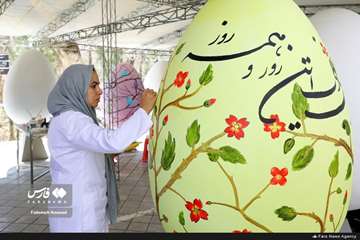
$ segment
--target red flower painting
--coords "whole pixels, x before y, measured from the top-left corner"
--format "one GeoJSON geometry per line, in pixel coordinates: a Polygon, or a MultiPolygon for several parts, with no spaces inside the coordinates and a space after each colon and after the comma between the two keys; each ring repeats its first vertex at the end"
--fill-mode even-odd
{"type": "Polygon", "coordinates": [[[278,116],[276,113],[275,115],[271,115],[271,119],[275,121],[271,124],[264,124],[264,131],[267,132],[271,132],[271,135],[272,139],[275,139],[279,137],[280,136],[280,132],[283,132],[287,129],[285,128],[286,124],[285,123],[280,121],[278,116]]]}
{"type": "Polygon", "coordinates": [[[243,129],[247,127],[249,124],[249,123],[246,118],[243,118],[239,119],[233,115],[230,115],[229,118],[225,119],[226,122],[229,126],[224,130],[225,134],[226,132],[228,137],[232,137],[234,136],[239,140],[244,137],[244,133],[243,129]]]}
{"type": "Polygon", "coordinates": [[[187,72],[179,71],[177,75],[175,81],[174,79],[174,83],[178,88],[182,87],[185,82],[185,80],[188,76],[189,72],[187,72]]]}
{"type": "Polygon", "coordinates": [[[194,199],[193,203],[187,201],[185,206],[190,212],[190,217],[191,221],[197,223],[200,219],[207,220],[208,220],[208,213],[202,209],[202,204],[201,200],[197,199],[194,199]]]}
{"type": "Polygon", "coordinates": [[[288,170],[287,168],[283,168],[280,170],[279,168],[275,167],[274,166],[271,170],[271,174],[273,177],[270,182],[273,185],[277,185],[284,186],[287,182],[286,176],[288,175],[288,170]]]}

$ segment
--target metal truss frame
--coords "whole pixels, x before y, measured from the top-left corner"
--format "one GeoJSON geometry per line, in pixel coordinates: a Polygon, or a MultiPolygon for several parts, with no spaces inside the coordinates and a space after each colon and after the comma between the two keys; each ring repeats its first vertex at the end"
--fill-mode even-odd
{"type": "Polygon", "coordinates": [[[96,37],[99,37],[105,35],[117,33],[121,33],[127,31],[143,29],[160,25],[191,19],[195,16],[202,6],[202,4],[196,3],[191,3],[183,6],[179,6],[149,13],[139,16],[131,18],[121,20],[117,22],[111,23],[107,25],[99,25],[92,27],[79,30],[64,34],[62,34],[52,38],[40,40],[34,43],[35,46],[47,44],[55,44],[61,42],[70,41],[74,41],[96,37]]]}
{"type": "MultiPolygon", "coordinates": [[[[168,57],[171,55],[172,51],[166,50],[143,49],[137,48],[124,48],[116,47],[118,48],[112,47],[110,47],[111,50],[121,52],[122,54],[129,55],[142,55],[140,54],[148,55],[152,55],[162,57],[168,57]]],[[[80,51],[95,51],[102,47],[102,46],[87,44],[78,44],[80,51]]]]}
{"type": "MultiPolygon", "coordinates": [[[[351,10],[360,14],[360,3],[358,4],[353,4],[333,5],[301,5],[299,6],[302,10],[307,16],[311,16],[315,14],[317,12],[321,10],[323,10],[330,7],[338,7],[345,8],[351,10]]],[[[167,34],[148,42],[144,44],[144,46],[148,46],[152,44],[159,43],[163,41],[167,42],[165,41],[168,39],[172,39],[177,36],[177,37],[181,37],[184,32],[184,29],[180,29],[167,34]]],[[[142,0],[140,1],[153,2],[155,3],[160,2],[171,2],[171,0],[142,0]]]]}
{"type": "MultiPolygon", "coordinates": [[[[180,6],[177,6],[166,9],[145,14],[140,16],[127,18],[107,25],[99,25],[60,35],[55,37],[34,42],[35,46],[59,43],[69,41],[74,41],[102,36],[110,34],[119,33],[134,30],[145,29],[150,27],[192,19],[202,7],[206,0],[190,0],[190,2],[180,6]]],[[[340,7],[349,9],[358,13],[360,13],[360,4],[344,4],[340,5],[300,5],[299,7],[303,10],[306,15],[310,16],[316,13],[317,11],[331,7],[340,7]]],[[[141,1],[169,3],[176,1],[174,0],[141,0],[141,1]]],[[[176,30],[174,34],[178,34],[176,30]]]]}
{"type": "Polygon", "coordinates": [[[182,5],[193,2],[193,3],[196,2],[198,3],[203,2],[204,4],[205,0],[137,0],[139,1],[148,3],[160,6],[160,5],[173,6],[177,6],[182,5]]]}
{"type": "Polygon", "coordinates": [[[311,16],[315,14],[317,12],[324,9],[334,7],[338,7],[347,9],[351,10],[360,14],[360,3],[355,3],[357,4],[337,4],[319,5],[299,5],[299,6],[307,16],[311,16]]]}
{"type": "Polygon", "coordinates": [[[85,12],[90,8],[95,5],[96,1],[94,0],[79,0],[73,4],[70,8],[66,9],[59,14],[56,18],[44,27],[36,34],[38,38],[46,37],[57,31],[59,29],[80,15],[85,12]]]}
{"type": "Polygon", "coordinates": [[[0,0],[0,16],[5,13],[6,9],[16,0],[0,0]]]}
{"type": "Polygon", "coordinates": [[[150,41],[143,44],[143,46],[151,46],[151,45],[160,43],[167,42],[174,39],[179,38],[180,38],[186,29],[186,27],[179,29],[172,32],[164,35],[160,37],[150,41]]]}

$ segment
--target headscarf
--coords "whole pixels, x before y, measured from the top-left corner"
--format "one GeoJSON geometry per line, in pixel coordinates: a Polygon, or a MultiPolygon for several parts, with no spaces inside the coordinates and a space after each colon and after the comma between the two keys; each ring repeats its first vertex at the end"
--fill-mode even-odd
{"type": "MultiPolygon", "coordinates": [[[[48,96],[48,100],[47,104],[49,112],[55,117],[64,112],[72,110],[75,111],[80,112],[92,118],[95,124],[99,125],[96,115],[95,109],[91,107],[86,103],[87,93],[92,74],[94,70],[94,65],[75,64],[70,66],[65,70],[48,96]]],[[[118,207],[119,197],[116,178],[115,176],[114,163],[111,155],[105,153],[105,174],[107,182],[107,198],[108,198],[106,210],[111,224],[116,223],[118,212],[118,207]]]]}

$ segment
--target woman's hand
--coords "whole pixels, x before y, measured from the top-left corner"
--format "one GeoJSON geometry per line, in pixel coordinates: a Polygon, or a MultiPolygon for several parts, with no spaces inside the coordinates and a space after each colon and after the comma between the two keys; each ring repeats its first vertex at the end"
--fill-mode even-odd
{"type": "Polygon", "coordinates": [[[157,93],[154,91],[150,89],[145,89],[142,95],[142,98],[140,103],[140,107],[142,108],[149,114],[153,108],[155,104],[157,96],[157,93]]]}

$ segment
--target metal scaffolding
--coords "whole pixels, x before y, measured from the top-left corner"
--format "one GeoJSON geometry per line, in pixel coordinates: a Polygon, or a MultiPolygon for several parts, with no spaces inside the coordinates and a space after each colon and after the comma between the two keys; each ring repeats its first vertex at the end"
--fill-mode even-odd
{"type": "Polygon", "coordinates": [[[299,6],[307,16],[311,16],[315,14],[317,12],[321,10],[322,10],[333,7],[339,7],[351,10],[355,12],[360,14],[360,3],[355,3],[357,4],[344,4],[338,5],[334,4],[322,5],[299,5],[299,6]]]}
{"type": "Polygon", "coordinates": [[[6,10],[6,9],[16,0],[0,0],[0,17],[6,10]]]}
{"type": "Polygon", "coordinates": [[[47,25],[44,27],[36,34],[38,38],[46,37],[57,31],[57,30],[65,25],[70,22],[81,14],[87,11],[90,7],[94,6],[94,5],[96,1],[94,0],[80,0],[76,2],[71,6],[71,7],[65,10],[52,21],[47,25]]]}
{"type": "Polygon", "coordinates": [[[165,43],[170,41],[176,39],[180,38],[186,29],[186,27],[182,28],[177,30],[170,33],[164,35],[156,39],[150,41],[143,44],[143,46],[150,46],[155,44],[156,45],[160,43],[165,43]]]}
{"type": "MultiPolygon", "coordinates": [[[[180,6],[171,7],[163,10],[147,13],[139,16],[126,18],[119,21],[103,25],[99,25],[60,35],[52,38],[40,40],[34,43],[35,46],[42,45],[59,43],[69,41],[75,41],[83,39],[87,39],[97,37],[104,36],[109,34],[120,33],[133,30],[142,30],[150,27],[192,19],[202,7],[206,0],[190,0],[190,2],[180,6]]],[[[360,4],[343,4],[341,5],[300,5],[299,7],[303,10],[306,15],[310,16],[321,10],[331,7],[340,7],[349,9],[360,14],[360,4]]],[[[140,1],[151,2],[156,4],[161,3],[165,4],[175,2],[175,0],[142,0],[140,1]]],[[[181,35],[182,31],[175,31],[174,33],[158,38],[157,41],[164,41],[168,36],[181,35]]],[[[148,46],[151,43],[147,43],[148,46]]]]}
{"type": "MultiPolygon", "coordinates": [[[[148,49],[132,48],[128,48],[116,47],[118,48],[112,47],[105,47],[106,49],[108,48],[112,51],[117,51],[125,55],[148,55],[162,57],[168,57],[170,56],[172,52],[168,50],[160,50],[148,49]]],[[[102,46],[87,44],[78,44],[80,51],[95,51],[101,48],[102,48],[102,46]]]]}
{"type": "MultiPolygon", "coordinates": [[[[310,5],[312,6],[305,5],[301,5],[299,6],[302,10],[307,16],[311,16],[315,14],[317,12],[321,10],[323,10],[330,7],[340,7],[345,8],[351,10],[360,14],[360,4],[344,4],[342,5],[310,5]]],[[[181,37],[185,30],[185,28],[183,28],[164,35],[154,40],[148,42],[143,45],[145,46],[149,46],[153,44],[163,43],[164,42],[169,41],[175,38],[176,37],[181,37]]],[[[156,2],[160,1],[163,2],[160,0],[143,0],[145,1],[152,2],[156,2]]]]}
{"type": "Polygon", "coordinates": [[[184,5],[149,13],[139,16],[122,20],[104,25],[99,25],[60,35],[52,38],[39,40],[33,44],[36,46],[47,44],[55,44],[60,42],[71,41],[75,41],[83,39],[93,38],[116,33],[121,33],[127,31],[143,29],[160,25],[191,19],[195,16],[202,6],[202,4],[196,3],[189,3],[191,4],[184,5]]]}
{"type": "Polygon", "coordinates": [[[160,5],[173,6],[177,6],[189,3],[202,3],[202,4],[206,2],[206,0],[139,0],[137,1],[145,2],[160,6],[160,5]]]}

